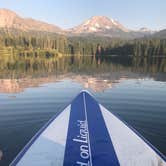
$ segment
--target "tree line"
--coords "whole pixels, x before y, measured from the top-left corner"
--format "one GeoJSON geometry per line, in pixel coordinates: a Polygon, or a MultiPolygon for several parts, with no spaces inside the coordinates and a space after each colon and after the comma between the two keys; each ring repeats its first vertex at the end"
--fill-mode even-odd
{"type": "Polygon", "coordinates": [[[70,47],[72,48],[71,53],[77,53],[75,54],[81,53],[79,54],[98,55],[128,55],[145,57],[146,56],[166,56],[166,39],[144,39],[146,38],[131,40],[111,39],[112,38],[88,37],[74,37],[70,39],[70,43],[72,43],[70,47]]]}
{"type": "Polygon", "coordinates": [[[8,31],[4,30],[0,30],[0,48],[11,47],[16,49],[33,50],[55,50],[60,53],[74,55],[78,54],[83,55],[121,55],[144,56],[166,56],[166,39],[144,39],[146,38],[131,40],[124,40],[116,38],[104,37],[97,37],[92,35],[88,36],[82,36],[68,37],[64,35],[54,34],[56,33],[40,32],[19,32],[16,30],[8,31]]]}

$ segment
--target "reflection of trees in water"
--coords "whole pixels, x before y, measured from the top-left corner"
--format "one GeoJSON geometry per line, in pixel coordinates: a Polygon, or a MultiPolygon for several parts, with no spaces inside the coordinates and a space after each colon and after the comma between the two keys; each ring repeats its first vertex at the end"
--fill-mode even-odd
{"type": "Polygon", "coordinates": [[[152,75],[166,72],[166,58],[139,58],[127,56],[102,56],[98,55],[94,56],[83,56],[79,55],[75,56],[74,55],[70,56],[52,56],[47,54],[47,59],[44,54],[44,52],[42,56],[37,56],[35,52],[32,55],[24,53],[24,56],[18,57],[17,55],[13,56],[1,56],[0,61],[0,78],[6,77],[11,78],[24,77],[28,75],[34,76],[37,75],[47,75],[48,73],[57,74],[67,73],[72,72],[82,74],[80,73],[89,74],[94,74],[101,73],[110,72],[117,71],[115,72],[126,71],[138,73],[142,73],[152,75]]]}
{"type": "Polygon", "coordinates": [[[136,72],[140,72],[152,74],[158,73],[162,72],[160,73],[165,73],[166,71],[166,58],[159,58],[153,57],[155,58],[133,58],[132,62],[133,70],[136,72]]]}
{"type": "Polygon", "coordinates": [[[47,59],[43,58],[36,58],[35,60],[31,58],[20,58],[19,60],[11,61],[5,61],[0,68],[0,92],[10,93],[23,91],[27,87],[34,87],[38,86],[43,83],[54,82],[61,79],[66,78],[72,79],[74,81],[81,83],[84,87],[93,89],[95,91],[101,91],[106,88],[111,87],[119,81],[124,79],[152,77],[156,80],[162,81],[166,81],[166,58],[155,58],[151,59],[145,58],[139,58],[112,56],[114,57],[106,56],[80,56],[64,56],[51,58],[47,59]]]}

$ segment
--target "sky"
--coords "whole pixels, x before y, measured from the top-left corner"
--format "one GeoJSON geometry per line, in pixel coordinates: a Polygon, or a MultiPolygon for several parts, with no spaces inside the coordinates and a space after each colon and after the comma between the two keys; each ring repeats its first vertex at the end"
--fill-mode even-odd
{"type": "Polygon", "coordinates": [[[166,29],[166,0],[0,0],[0,8],[6,8],[14,11],[18,14],[23,17],[30,17],[39,20],[54,24],[62,28],[69,28],[73,27],[94,16],[99,15],[106,16],[117,20],[126,27],[130,29],[138,29],[142,27],[146,27],[155,30],[166,29]]]}

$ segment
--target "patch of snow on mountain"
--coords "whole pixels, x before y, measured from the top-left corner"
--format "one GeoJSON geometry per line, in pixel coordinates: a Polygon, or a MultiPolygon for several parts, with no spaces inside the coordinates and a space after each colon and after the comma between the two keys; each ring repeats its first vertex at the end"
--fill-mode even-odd
{"type": "Polygon", "coordinates": [[[94,27],[90,27],[89,29],[92,31],[96,32],[98,30],[94,27]]]}
{"type": "Polygon", "coordinates": [[[94,25],[99,28],[101,26],[97,23],[94,25]]]}
{"type": "Polygon", "coordinates": [[[111,21],[114,25],[118,25],[115,20],[111,18],[110,21],[111,19],[111,21]]]}
{"type": "Polygon", "coordinates": [[[111,27],[109,26],[105,26],[106,29],[111,29],[111,27]]]}
{"type": "Polygon", "coordinates": [[[90,22],[90,20],[87,20],[84,24],[84,25],[88,25],[90,22]]]}

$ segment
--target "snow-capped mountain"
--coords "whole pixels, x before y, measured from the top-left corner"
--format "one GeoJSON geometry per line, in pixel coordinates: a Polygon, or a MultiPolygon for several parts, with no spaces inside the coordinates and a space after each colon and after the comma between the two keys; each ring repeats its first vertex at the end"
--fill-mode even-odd
{"type": "Polygon", "coordinates": [[[70,32],[77,34],[82,33],[97,33],[113,31],[118,31],[129,32],[129,30],[122,25],[117,21],[111,18],[111,19],[107,17],[103,16],[95,16],[86,21],[82,23],[82,24],[71,29],[70,28],[70,32]]]}

